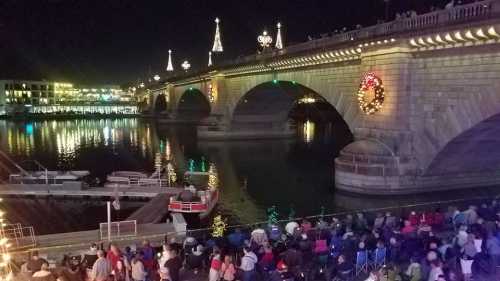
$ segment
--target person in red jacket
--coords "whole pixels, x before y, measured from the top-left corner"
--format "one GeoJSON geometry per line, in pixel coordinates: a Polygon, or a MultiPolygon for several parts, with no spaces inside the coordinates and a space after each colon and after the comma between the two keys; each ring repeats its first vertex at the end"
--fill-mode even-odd
{"type": "Polygon", "coordinates": [[[408,222],[409,220],[411,224],[413,226],[415,226],[419,225],[419,217],[416,213],[415,211],[412,211],[409,216],[408,218],[408,222]]]}
{"type": "Polygon", "coordinates": [[[122,255],[120,251],[116,245],[114,244],[110,244],[110,249],[107,254],[107,257],[106,257],[110,263],[112,270],[116,270],[118,261],[119,261],[122,259],[122,255]]]}

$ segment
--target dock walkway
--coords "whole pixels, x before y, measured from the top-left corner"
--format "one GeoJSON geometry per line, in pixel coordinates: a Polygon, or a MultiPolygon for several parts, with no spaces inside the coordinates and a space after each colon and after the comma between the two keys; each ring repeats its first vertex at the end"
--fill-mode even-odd
{"type": "Polygon", "coordinates": [[[153,198],[160,194],[165,194],[171,196],[177,195],[180,191],[180,188],[161,187],[123,187],[93,187],[81,189],[69,188],[62,185],[50,185],[38,184],[34,185],[26,184],[0,184],[0,196],[30,196],[41,197],[50,196],[73,197],[107,197],[116,196],[134,198],[153,198]]]}
{"type": "MultiPolygon", "coordinates": [[[[13,250],[12,254],[20,259],[24,258],[29,251],[37,250],[45,255],[49,258],[60,258],[63,254],[78,255],[87,250],[92,243],[99,243],[103,242],[106,247],[108,241],[104,238],[101,239],[99,230],[90,230],[86,231],[42,235],[36,236],[36,245],[34,248],[13,250]]],[[[169,234],[171,235],[175,233],[175,228],[173,224],[169,223],[161,224],[141,224],[137,226],[137,234],[128,236],[112,237],[112,242],[122,247],[141,244],[142,240],[147,239],[154,245],[162,245],[165,235],[169,234]]]]}
{"type": "Polygon", "coordinates": [[[154,223],[158,223],[164,218],[168,211],[168,201],[172,194],[164,193],[159,193],[147,203],[130,215],[126,220],[135,220],[139,224],[154,223]]]}

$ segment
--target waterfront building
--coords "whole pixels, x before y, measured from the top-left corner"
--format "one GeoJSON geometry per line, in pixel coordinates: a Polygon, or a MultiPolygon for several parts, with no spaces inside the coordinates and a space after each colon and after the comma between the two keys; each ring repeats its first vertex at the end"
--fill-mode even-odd
{"type": "Polygon", "coordinates": [[[123,91],[118,85],[84,86],[77,86],[70,83],[49,81],[11,80],[0,80],[0,115],[4,114],[25,113],[73,113],[86,114],[91,113],[112,114],[110,113],[118,114],[122,113],[131,114],[136,113],[137,109],[134,96],[129,91],[123,91]]]}

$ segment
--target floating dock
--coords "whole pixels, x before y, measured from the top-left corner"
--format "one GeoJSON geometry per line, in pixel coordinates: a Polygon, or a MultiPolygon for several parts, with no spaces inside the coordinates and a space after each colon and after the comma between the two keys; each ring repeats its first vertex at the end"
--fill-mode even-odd
{"type": "Polygon", "coordinates": [[[0,184],[0,196],[24,196],[45,197],[49,196],[62,197],[116,197],[114,196],[133,198],[153,198],[160,194],[163,194],[168,197],[177,195],[183,190],[179,188],[167,187],[143,187],[139,186],[135,187],[99,187],[79,188],[75,188],[71,186],[67,186],[60,184],[56,185],[34,184],[0,184]]]}

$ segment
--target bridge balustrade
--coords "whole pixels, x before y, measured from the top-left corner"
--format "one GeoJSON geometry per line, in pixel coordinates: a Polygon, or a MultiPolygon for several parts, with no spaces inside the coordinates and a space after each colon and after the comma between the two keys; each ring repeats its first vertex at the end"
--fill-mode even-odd
{"type": "Polygon", "coordinates": [[[205,74],[210,70],[216,69],[233,68],[237,66],[249,65],[283,56],[290,56],[311,51],[316,49],[321,50],[325,50],[333,46],[349,42],[373,39],[384,36],[392,36],[404,32],[413,31],[445,26],[452,24],[462,23],[472,20],[490,19],[500,15],[500,0],[487,0],[479,2],[457,6],[451,9],[440,10],[408,18],[393,20],[393,21],[333,35],[329,37],[324,37],[306,42],[288,46],[281,50],[273,50],[259,54],[254,54],[243,56],[221,63],[216,66],[187,73],[178,71],[166,79],[173,81],[189,77],[205,74]]]}
{"type": "Polygon", "coordinates": [[[352,41],[371,38],[379,36],[389,35],[400,32],[409,31],[431,27],[442,26],[452,23],[462,22],[473,19],[487,19],[497,13],[500,13],[500,1],[496,0],[488,0],[469,4],[457,6],[452,9],[439,10],[434,12],[424,14],[409,18],[401,19],[339,34],[289,46],[282,50],[277,50],[266,53],[241,57],[231,62],[231,64],[241,64],[282,55],[297,53],[314,49],[318,49],[325,48],[331,45],[352,41]]]}
{"type": "Polygon", "coordinates": [[[336,165],[336,169],[340,171],[353,173],[366,175],[371,176],[395,176],[399,175],[398,161],[394,156],[365,157],[362,155],[351,154],[341,153],[335,161],[336,165]]]}

